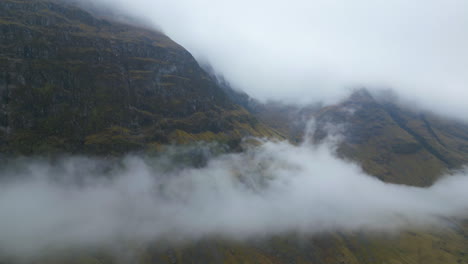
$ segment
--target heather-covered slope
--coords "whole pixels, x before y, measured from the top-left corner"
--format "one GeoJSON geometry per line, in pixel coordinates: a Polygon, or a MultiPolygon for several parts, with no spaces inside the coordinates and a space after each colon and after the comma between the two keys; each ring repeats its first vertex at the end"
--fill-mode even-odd
{"type": "Polygon", "coordinates": [[[218,140],[233,144],[244,135],[271,135],[271,131],[265,128],[243,109],[230,100],[211,77],[205,73],[187,51],[161,33],[98,18],[75,6],[63,2],[46,0],[5,0],[0,3],[0,150],[25,154],[54,151],[103,153],[119,153],[174,142],[183,143],[196,140],[218,140]]]}

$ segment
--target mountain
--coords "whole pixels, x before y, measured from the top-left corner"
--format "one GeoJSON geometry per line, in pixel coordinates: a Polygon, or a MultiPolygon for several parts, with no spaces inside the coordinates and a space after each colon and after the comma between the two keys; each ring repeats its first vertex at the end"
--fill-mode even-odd
{"type": "MultiPolygon", "coordinates": [[[[228,83],[219,80],[203,69],[185,49],[161,33],[107,19],[72,4],[53,0],[1,0],[0,8],[0,152],[8,154],[41,154],[53,152],[107,154],[122,154],[130,151],[157,150],[164,144],[194,142],[202,140],[223,142],[236,149],[241,138],[248,135],[280,137],[284,133],[293,143],[299,143],[304,135],[305,119],[314,118],[318,129],[312,138],[319,143],[327,134],[339,132],[344,136],[337,153],[343,158],[358,162],[366,172],[384,181],[417,186],[429,186],[444,172],[459,168],[467,162],[468,142],[468,125],[407,108],[394,101],[380,99],[363,90],[336,105],[324,107],[317,105],[301,107],[275,103],[262,104],[230,88],[228,83]]],[[[468,222],[455,222],[442,231],[405,231],[400,234],[326,233],[312,237],[304,237],[300,234],[290,234],[252,241],[242,242],[211,238],[180,246],[130,244],[128,255],[125,249],[118,249],[118,257],[98,249],[87,252],[62,252],[36,259],[31,263],[143,263],[366,263],[468,263],[468,222]]],[[[1,257],[0,263],[14,263],[1,257]]]]}
{"type": "Polygon", "coordinates": [[[60,151],[79,153],[117,153],[157,147],[162,144],[179,143],[201,140],[216,140],[235,145],[244,135],[273,136],[274,132],[261,124],[244,109],[229,99],[213,78],[202,69],[188,51],[161,33],[101,18],[72,4],[53,0],[5,0],[0,2],[0,148],[1,152],[14,152],[24,154],[60,151]]]}
{"type": "MultiPolygon", "coordinates": [[[[318,143],[333,135],[340,136],[337,153],[341,158],[358,163],[365,172],[376,177],[385,182],[424,187],[430,186],[443,175],[463,168],[468,162],[468,123],[439,116],[433,113],[409,107],[401,103],[391,94],[370,93],[365,88],[354,92],[351,96],[336,104],[324,107],[318,105],[300,106],[271,102],[264,104],[252,104],[250,98],[243,96],[239,102],[247,108],[261,121],[289,136],[290,141],[297,142],[304,140],[305,120],[313,120],[316,130],[311,136],[311,140],[318,143]]],[[[451,226],[441,231],[405,231],[398,235],[378,234],[370,235],[363,232],[326,234],[321,237],[305,240],[295,237],[278,237],[268,242],[267,248],[278,255],[271,255],[264,251],[261,256],[271,257],[264,263],[468,263],[468,221],[451,221],[451,226]]]]}
{"type": "MultiPolygon", "coordinates": [[[[466,149],[468,128],[465,123],[440,117],[434,114],[420,111],[406,107],[395,100],[385,100],[364,90],[359,90],[338,104],[326,107],[314,106],[301,107],[276,103],[261,104],[257,102],[253,105],[250,99],[244,95],[236,99],[239,103],[250,102],[250,111],[262,121],[283,131],[296,131],[290,134],[292,142],[296,142],[304,133],[295,133],[305,124],[299,125],[301,120],[314,119],[317,130],[312,136],[312,141],[321,142],[327,134],[338,134],[343,136],[336,151],[341,158],[358,162],[366,172],[384,181],[416,186],[428,186],[440,177],[443,173],[458,169],[466,163],[466,149]]],[[[141,248],[142,263],[321,263],[348,264],[403,263],[419,264],[454,263],[468,263],[468,221],[445,219],[450,223],[442,229],[404,230],[400,233],[369,233],[362,231],[325,233],[311,237],[306,237],[300,234],[294,233],[246,242],[236,242],[220,239],[199,241],[184,247],[170,247],[161,249],[156,246],[141,248]]]]}
{"type": "MultiPolygon", "coordinates": [[[[314,115],[320,129],[325,123],[343,124],[345,137],[339,151],[342,156],[360,163],[365,171],[387,182],[421,186],[431,185],[441,174],[458,169],[468,162],[468,125],[459,121],[442,118],[431,113],[411,109],[400,104],[396,101],[379,99],[379,95],[374,97],[364,89],[354,93],[350,98],[339,104],[323,108],[314,115]]],[[[319,140],[325,133],[319,129],[315,136],[319,140]]]]}
{"type": "Polygon", "coordinates": [[[468,161],[468,124],[460,121],[442,117],[427,111],[423,111],[408,107],[402,104],[391,94],[372,94],[365,89],[356,90],[351,96],[336,104],[324,107],[319,104],[301,106],[274,102],[261,103],[239,92],[234,98],[262,122],[273,128],[288,137],[290,141],[298,143],[304,140],[306,125],[309,120],[313,121],[316,129],[312,140],[318,143],[331,134],[338,134],[343,136],[338,149],[338,153],[342,158],[351,160],[360,164],[364,171],[386,182],[418,186],[429,186],[443,174],[462,168],[468,161]]]}

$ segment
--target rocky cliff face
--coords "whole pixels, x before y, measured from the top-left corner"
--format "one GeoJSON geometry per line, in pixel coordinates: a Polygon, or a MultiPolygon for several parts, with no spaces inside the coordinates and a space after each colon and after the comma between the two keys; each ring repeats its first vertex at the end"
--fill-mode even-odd
{"type": "Polygon", "coordinates": [[[190,54],[163,34],[98,18],[73,5],[51,0],[6,0],[0,3],[0,150],[27,153],[54,151],[107,153],[112,152],[123,152],[171,142],[187,142],[193,140],[235,140],[243,135],[268,133],[264,127],[259,127],[258,122],[243,109],[231,101],[212,78],[204,72],[190,54]]]}

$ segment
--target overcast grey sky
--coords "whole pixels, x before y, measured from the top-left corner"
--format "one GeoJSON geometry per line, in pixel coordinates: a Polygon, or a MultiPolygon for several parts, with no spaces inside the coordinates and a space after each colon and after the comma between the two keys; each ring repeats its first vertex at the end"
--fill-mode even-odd
{"type": "Polygon", "coordinates": [[[304,0],[235,0],[99,0],[158,25],[172,38],[190,51],[200,61],[208,62],[234,85],[259,99],[281,99],[295,101],[312,101],[323,100],[331,102],[347,94],[352,87],[361,86],[377,88],[393,88],[406,99],[411,100],[429,109],[463,118],[468,106],[465,102],[468,92],[466,87],[468,80],[468,1],[460,0],[304,0]]]}

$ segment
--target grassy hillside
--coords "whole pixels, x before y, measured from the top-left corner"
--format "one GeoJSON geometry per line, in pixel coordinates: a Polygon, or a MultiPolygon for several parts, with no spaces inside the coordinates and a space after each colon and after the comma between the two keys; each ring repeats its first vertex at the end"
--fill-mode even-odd
{"type": "Polygon", "coordinates": [[[325,264],[374,264],[378,263],[407,264],[451,264],[468,263],[468,245],[465,231],[468,225],[458,226],[437,232],[433,231],[419,232],[408,231],[401,234],[377,234],[371,235],[358,232],[347,234],[336,233],[332,234],[325,234],[309,238],[294,234],[271,238],[266,241],[235,242],[218,239],[212,239],[199,241],[183,246],[177,246],[173,247],[156,243],[152,245],[142,245],[134,244],[122,249],[117,253],[89,252],[84,253],[67,251],[60,254],[46,255],[38,259],[34,263],[47,264],[70,263],[78,264],[111,263],[191,263],[225,263],[234,264],[238,263],[267,264],[296,263],[325,264]]]}

